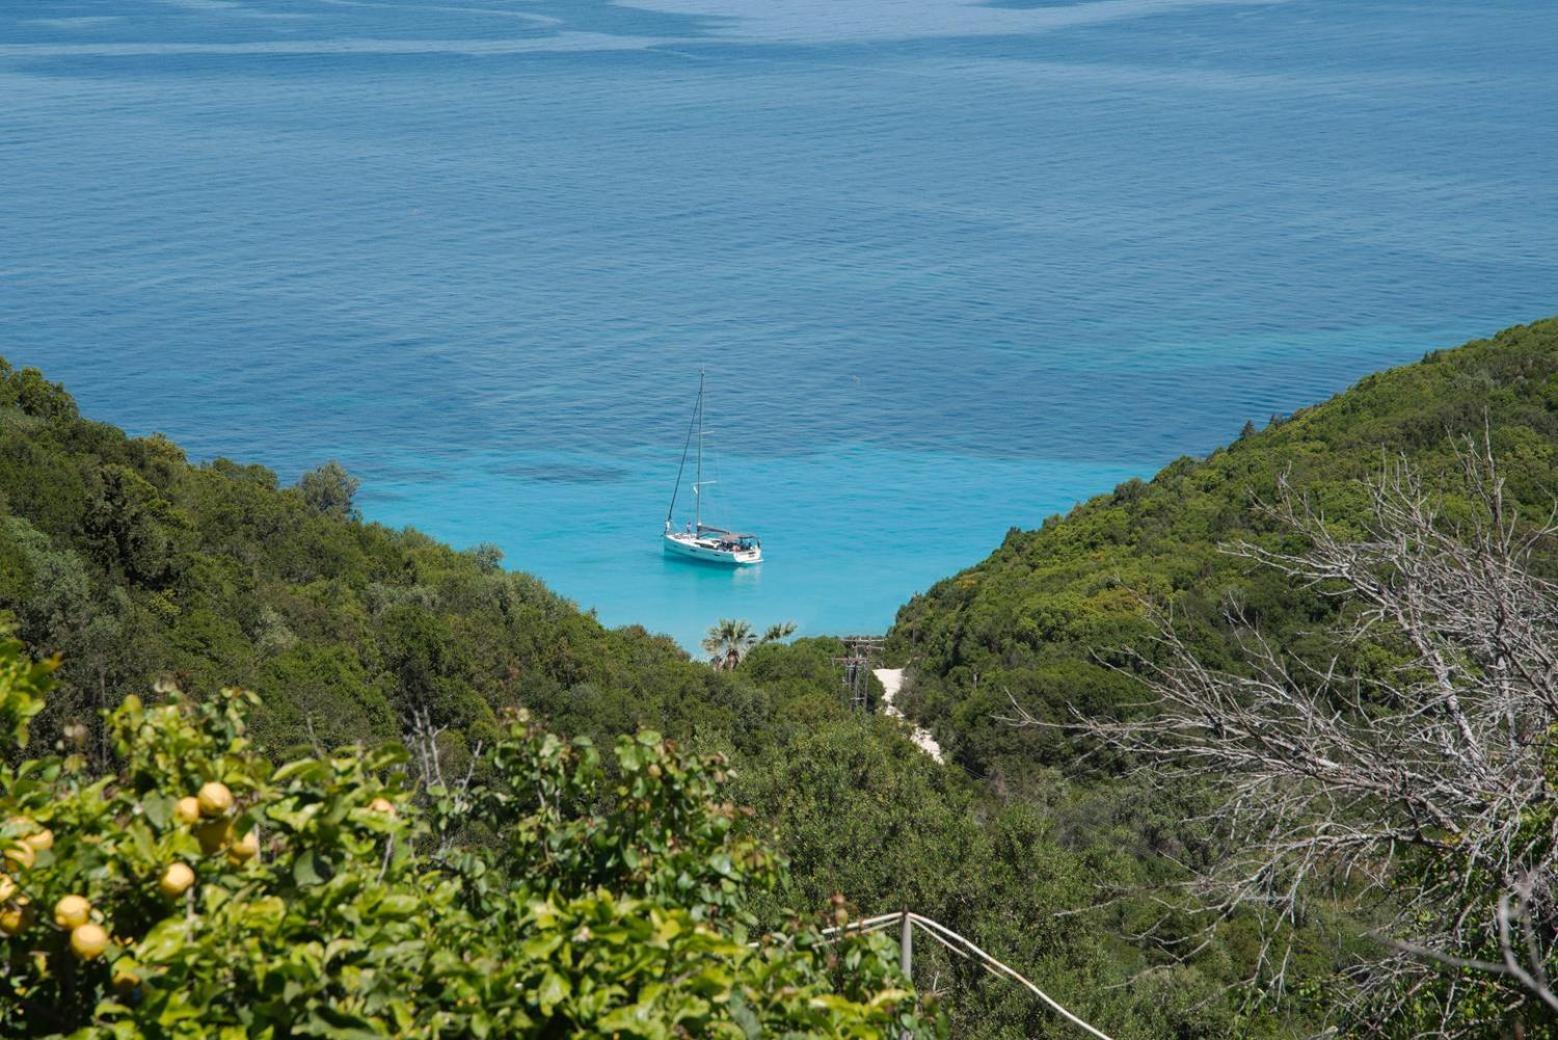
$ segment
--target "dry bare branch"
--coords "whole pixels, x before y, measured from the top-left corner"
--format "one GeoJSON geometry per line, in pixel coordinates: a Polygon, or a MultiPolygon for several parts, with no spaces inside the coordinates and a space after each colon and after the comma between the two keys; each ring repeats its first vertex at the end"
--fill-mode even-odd
{"type": "MultiPolygon", "coordinates": [[[[1552,765],[1558,722],[1558,587],[1537,575],[1539,555],[1551,549],[1554,523],[1524,523],[1510,503],[1487,442],[1462,444],[1460,480],[1454,498],[1435,494],[1403,460],[1391,462],[1366,487],[1368,509],[1361,521],[1335,522],[1282,480],[1274,501],[1259,508],[1290,538],[1233,544],[1225,550],[1346,604],[1333,659],[1300,661],[1254,629],[1235,606],[1228,612],[1244,656],[1238,670],[1213,669],[1183,639],[1171,614],[1158,614],[1158,644],[1133,660],[1151,693],[1151,710],[1127,719],[1077,718],[1077,728],[1165,774],[1211,785],[1220,796],[1221,822],[1233,853],[1197,880],[1197,898],[1219,916],[1254,908],[1270,920],[1292,924],[1321,883],[1340,886],[1382,919],[1380,956],[1354,970],[1356,1035],[1384,1034],[1393,1013],[1437,1003],[1437,1037],[1461,1036],[1470,1027],[1462,1008],[1474,988],[1482,1006],[1558,1008],[1551,982],[1558,925],[1553,879],[1558,843],[1552,765]],[[1364,642],[1378,648],[1371,667],[1352,675],[1342,663],[1364,642]]],[[[1273,933],[1256,968],[1269,986],[1282,987],[1289,959],[1284,943],[1273,933]]]]}

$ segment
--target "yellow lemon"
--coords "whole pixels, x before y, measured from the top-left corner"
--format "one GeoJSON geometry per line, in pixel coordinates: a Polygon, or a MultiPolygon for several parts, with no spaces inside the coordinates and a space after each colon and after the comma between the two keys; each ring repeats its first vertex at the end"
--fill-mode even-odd
{"type": "Polygon", "coordinates": [[[387,799],[382,797],[377,797],[371,801],[368,807],[370,811],[385,814],[391,816],[396,816],[396,810],[394,804],[387,799]]]}
{"type": "Polygon", "coordinates": [[[11,937],[19,934],[31,925],[33,918],[32,907],[23,905],[9,905],[0,908],[0,933],[11,937]]]}
{"type": "Polygon", "coordinates": [[[92,923],[84,923],[74,928],[71,933],[70,944],[72,950],[81,960],[91,960],[101,955],[106,949],[109,941],[106,931],[101,927],[92,923]]]}
{"type": "Polygon", "coordinates": [[[42,851],[53,848],[54,843],[54,836],[52,831],[47,828],[42,828],[22,839],[23,843],[29,846],[36,851],[42,851]]]}
{"type": "Polygon", "coordinates": [[[61,928],[73,929],[88,922],[92,905],[83,897],[76,895],[67,895],[57,902],[54,909],[54,920],[61,928]]]}
{"type": "Polygon", "coordinates": [[[134,991],[141,981],[138,975],[132,971],[121,969],[114,972],[112,979],[112,985],[116,993],[122,996],[127,996],[134,991]]]}
{"type": "Polygon", "coordinates": [[[16,882],[8,874],[0,873],[0,903],[9,902],[18,889],[16,882]]]}
{"type": "Polygon", "coordinates": [[[214,817],[226,814],[234,806],[234,798],[230,789],[223,783],[212,781],[203,785],[198,792],[197,799],[200,812],[203,816],[214,817]]]}
{"type": "Polygon", "coordinates": [[[258,829],[252,829],[227,849],[227,858],[230,863],[237,865],[244,863],[258,855],[260,847],[258,829]]]}
{"type": "Polygon", "coordinates": [[[36,855],[34,849],[22,841],[5,849],[3,856],[11,868],[18,871],[27,869],[34,865],[36,855]]]}
{"type": "Polygon", "coordinates": [[[168,866],[159,880],[158,886],[163,895],[168,898],[176,898],[184,894],[193,884],[195,880],[195,874],[192,868],[182,862],[175,862],[168,866]]]}
{"type": "Polygon", "coordinates": [[[173,814],[180,824],[191,825],[199,821],[201,814],[200,800],[193,796],[188,796],[178,799],[173,814]]]}

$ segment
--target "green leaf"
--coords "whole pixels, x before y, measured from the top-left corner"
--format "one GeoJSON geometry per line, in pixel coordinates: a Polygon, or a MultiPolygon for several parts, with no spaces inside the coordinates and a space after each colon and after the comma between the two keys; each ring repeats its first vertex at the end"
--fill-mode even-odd
{"type": "Polygon", "coordinates": [[[295,882],[301,887],[309,887],[324,883],[332,874],[331,864],[326,858],[319,854],[317,850],[310,849],[302,852],[294,862],[293,875],[295,882]]]}
{"type": "Polygon", "coordinates": [[[732,1018],[739,1027],[747,1040],[760,1040],[762,1033],[762,1024],[740,993],[733,993],[728,1005],[732,1018]]]}
{"type": "Polygon", "coordinates": [[[569,996],[570,988],[569,981],[554,972],[547,971],[537,992],[537,1001],[543,1013],[549,1015],[555,1007],[569,996]]]}
{"type": "Polygon", "coordinates": [[[159,831],[166,830],[171,818],[175,800],[171,797],[158,792],[150,792],[142,798],[141,804],[146,817],[159,831]]]}
{"type": "Polygon", "coordinates": [[[169,917],[152,927],[140,944],[136,952],[139,960],[146,962],[160,962],[169,960],[186,942],[186,921],[181,917],[169,917]]]}

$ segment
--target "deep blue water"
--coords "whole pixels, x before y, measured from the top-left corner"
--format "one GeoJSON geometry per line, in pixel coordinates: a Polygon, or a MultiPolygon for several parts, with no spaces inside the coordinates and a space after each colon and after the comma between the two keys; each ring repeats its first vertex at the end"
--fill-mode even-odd
{"type": "Polygon", "coordinates": [[[0,0],[0,353],[66,380],[90,415],[141,432],[164,430],[201,459],[221,454],[271,464],[287,479],[333,455],[363,478],[366,515],[466,545],[486,541],[611,623],[640,622],[690,643],[719,615],[799,622],[803,632],[883,629],[907,596],[984,555],[1003,535],[1121,480],[1231,439],[1243,423],[1326,397],[1366,372],[1558,310],[1558,5],[1546,0],[1289,0],[1109,0],[972,5],[946,0],[455,0],[0,0]],[[700,367],[710,369],[716,516],[760,530],[770,559],[758,570],[732,573],[663,560],[657,540],[700,367]]]}

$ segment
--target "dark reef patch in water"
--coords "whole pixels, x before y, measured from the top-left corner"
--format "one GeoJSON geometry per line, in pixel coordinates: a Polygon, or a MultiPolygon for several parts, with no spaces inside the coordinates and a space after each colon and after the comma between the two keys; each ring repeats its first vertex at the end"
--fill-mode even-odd
{"type": "Polygon", "coordinates": [[[619,482],[627,478],[629,472],[620,468],[608,466],[581,464],[537,464],[498,467],[496,472],[526,480],[548,483],[583,484],[605,484],[619,482]]]}

